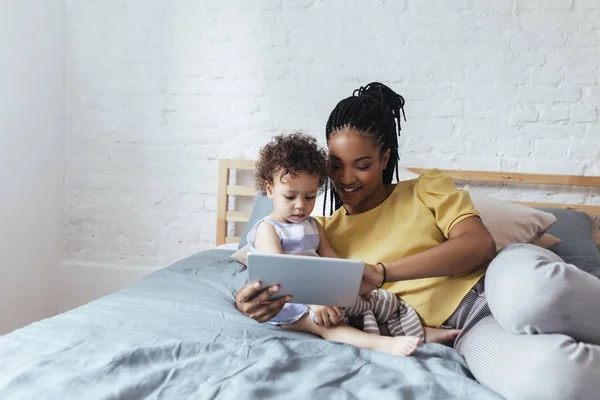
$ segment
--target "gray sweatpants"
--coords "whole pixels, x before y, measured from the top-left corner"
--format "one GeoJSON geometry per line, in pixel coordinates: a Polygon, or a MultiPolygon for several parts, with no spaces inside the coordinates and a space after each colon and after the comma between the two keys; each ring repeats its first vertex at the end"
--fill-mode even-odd
{"type": "Polygon", "coordinates": [[[464,357],[469,368],[479,382],[507,399],[550,400],[600,399],[600,279],[580,270],[565,262],[552,252],[533,245],[515,244],[507,247],[491,262],[484,280],[474,287],[445,325],[463,329],[454,346],[464,357]]]}

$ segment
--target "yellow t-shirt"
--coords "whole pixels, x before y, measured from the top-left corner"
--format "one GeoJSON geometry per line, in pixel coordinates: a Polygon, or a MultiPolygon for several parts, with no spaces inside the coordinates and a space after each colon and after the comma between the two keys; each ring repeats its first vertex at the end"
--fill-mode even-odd
{"type": "MultiPolygon", "coordinates": [[[[323,227],[327,238],[340,257],[361,260],[371,264],[394,261],[431,248],[446,241],[450,230],[459,222],[466,218],[479,215],[473,205],[468,192],[457,190],[451,178],[439,170],[432,170],[415,179],[398,183],[385,201],[374,209],[355,215],[348,215],[343,206],[330,217],[318,218],[323,227]]],[[[437,277],[387,283],[384,288],[392,292],[414,307],[426,326],[439,326],[453,313],[463,298],[485,273],[485,268],[483,267],[467,274],[450,277],[437,277]]]]}

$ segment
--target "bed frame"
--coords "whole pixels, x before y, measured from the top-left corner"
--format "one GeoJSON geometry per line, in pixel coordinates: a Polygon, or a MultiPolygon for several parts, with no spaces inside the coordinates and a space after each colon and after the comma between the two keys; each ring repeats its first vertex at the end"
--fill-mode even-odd
{"type": "MultiPolygon", "coordinates": [[[[239,243],[241,237],[227,236],[229,222],[248,222],[251,212],[242,212],[229,209],[229,196],[236,196],[255,197],[257,192],[254,186],[230,184],[230,180],[233,170],[254,170],[255,161],[247,160],[221,159],[219,163],[219,173],[216,246],[228,243],[239,243]]],[[[600,177],[594,176],[556,175],[498,172],[447,170],[442,170],[456,181],[494,183],[509,183],[568,186],[600,187],[600,177]]],[[[531,207],[548,207],[575,210],[587,213],[590,217],[600,217],[600,205],[567,204],[532,202],[514,202],[531,207]]],[[[429,169],[409,168],[407,169],[419,175],[425,172],[429,169]]],[[[593,232],[595,241],[600,247],[600,232],[593,232]]]]}

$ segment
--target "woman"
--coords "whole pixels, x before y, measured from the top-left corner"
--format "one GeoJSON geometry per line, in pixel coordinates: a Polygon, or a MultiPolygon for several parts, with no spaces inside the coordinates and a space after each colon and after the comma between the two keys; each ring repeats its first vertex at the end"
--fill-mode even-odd
{"type": "MultiPolygon", "coordinates": [[[[416,309],[425,325],[463,329],[454,345],[480,383],[508,399],[596,399],[600,390],[600,281],[564,262],[552,252],[531,245],[517,244],[508,246],[495,257],[495,245],[466,192],[458,191],[449,177],[435,170],[411,181],[391,185],[398,158],[398,136],[404,99],[382,84],[372,83],[339,102],[326,123],[326,137],[332,164],[329,192],[333,215],[321,221],[327,238],[340,257],[366,260],[361,293],[365,293],[382,284],[416,309]]],[[[267,298],[280,289],[276,286],[257,293],[258,285],[250,283],[238,290],[236,308],[262,323],[277,314],[287,299],[268,302],[267,298]]]]}

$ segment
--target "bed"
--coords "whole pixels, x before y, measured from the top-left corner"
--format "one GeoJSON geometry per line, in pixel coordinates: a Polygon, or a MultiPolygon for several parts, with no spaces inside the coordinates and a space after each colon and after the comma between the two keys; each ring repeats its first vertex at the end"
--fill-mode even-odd
{"type": "MultiPolygon", "coordinates": [[[[234,309],[235,291],[246,282],[245,267],[230,258],[241,239],[228,224],[251,222],[253,213],[236,210],[233,197],[256,197],[253,187],[232,182],[237,170],[252,170],[253,161],[221,160],[218,201],[217,244],[226,246],[200,252],[165,268],[117,292],[60,315],[34,323],[0,338],[0,399],[136,399],[140,398],[257,399],[275,398],[348,399],[498,399],[496,395],[481,386],[473,379],[460,356],[448,346],[434,344],[421,346],[413,357],[395,357],[328,342],[306,334],[282,330],[267,324],[257,324],[234,309]]],[[[526,204],[556,213],[557,221],[548,231],[563,239],[555,251],[572,262],[579,261],[588,272],[600,277],[600,254],[597,247],[600,237],[590,218],[600,216],[600,206],[579,204],[545,204],[526,204]]],[[[526,184],[556,184],[600,188],[600,177],[495,173],[468,171],[446,171],[458,181],[499,182],[520,182],[526,184]]]]}

